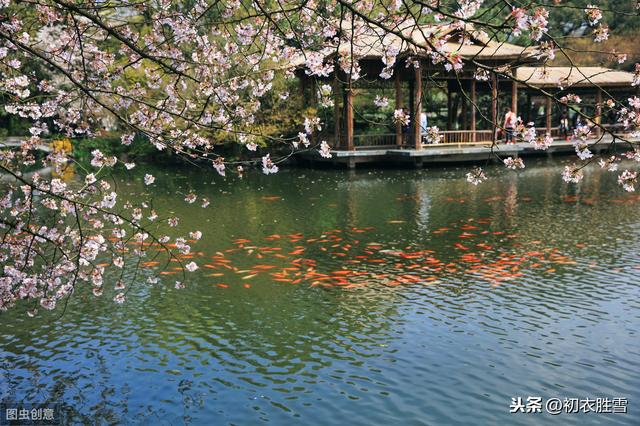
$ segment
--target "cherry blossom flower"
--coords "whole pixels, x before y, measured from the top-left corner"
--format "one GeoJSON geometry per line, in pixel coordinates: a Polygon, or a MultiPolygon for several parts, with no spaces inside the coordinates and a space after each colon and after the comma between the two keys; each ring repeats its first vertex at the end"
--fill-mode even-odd
{"type": "Polygon", "coordinates": [[[324,77],[328,77],[333,70],[333,64],[324,64],[324,55],[319,52],[312,52],[307,54],[307,58],[306,63],[307,70],[305,71],[307,75],[324,77]]]}
{"type": "Polygon", "coordinates": [[[387,107],[389,105],[389,101],[388,98],[380,96],[381,95],[376,95],[376,97],[374,100],[374,105],[383,108],[387,107]]]}
{"type": "Polygon", "coordinates": [[[488,81],[490,77],[489,71],[483,68],[477,68],[474,74],[474,78],[479,81],[488,81]]]}
{"type": "Polygon", "coordinates": [[[313,133],[315,130],[320,131],[322,130],[321,121],[320,123],[320,118],[316,117],[312,118],[307,117],[306,119],[305,117],[304,123],[305,133],[309,135],[313,133]]]}
{"type": "Polygon", "coordinates": [[[585,142],[578,138],[577,138],[573,140],[573,144],[576,151],[577,156],[582,160],[586,160],[593,157],[593,153],[589,150],[588,144],[585,143],[585,142]]]}
{"type": "Polygon", "coordinates": [[[607,40],[609,37],[609,27],[605,25],[600,24],[594,31],[594,42],[598,43],[607,40]]]}
{"type": "Polygon", "coordinates": [[[427,141],[427,143],[432,144],[436,144],[440,143],[443,137],[440,133],[439,127],[435,126],[429,126],[431,127],[427,127],[425,137],[427,141]]]}
{"type": "Polygon", "coordinates": [[[262,170],[265,175],[276,173],[278,172],[278,168],[272,161],[270,157],[270,154],[268,154],[262,157],[262,170]]]}
{"type": "Polygon", "coordinates": [[[152,184],[155,182],[155,178],[153,175],[149,174],[145,174],[144,178],[144,182],[147,186],[152,184]]]}
{"type": "Polygon", "coordinates": [[[635,71],[632,83],[631,85],[634,86],[639,86],[640,84],[640,63],[636,63],[635,66],[635,71]]]}
{"type": "Polygon", "coordinates": [[[582,180],[584,176],[582,171],[576,164],[566,165],[562,173],[562,177],[565,182],[570,183],[578,183],[582,180]]]}
{"type": "Polygon", "coordinates": [[[322,141],[320,145],[319,152],[322,157],[327,158],[331,158],[332,156],[331,151],[330,153],[331,148],[330,147],[326,141],[322,141]]]}
{"type": "Polygon", "coordinates": [[[185,267],[189,272],[193,272],[198,269],[198,267],[196,263],[192,261],[192,262],[189,263],[185,265],[185,267]]]}
{"type": "Polygon", "coordinates": [[[600,9],[596,6],[594,5],[588,5],[585,9],[584,11],[586,15],[589,25],[594,26],[602,19],[602,13],[600,9]]]}
{"type": "Polygon", "coordinates": [[[635,186],[637,182],[638,172],[632,172],[628,170],[624,170],[624,172],[618,176],[618,183],[622,186],[625,191],[630,192],[635,192],[635,186]]]}
{"type": "Polygon", "coordinates": [[[524,8],[514,8],[511,13],[511,17],[514,19],[515,23],[512,30],[512,34],[515,36],[519,36],[522,32],[527,30],[529,21],[529,16],[524,8]]]}
{"type": "Polygon", "coordinates": [[[582,102],[582,100],[578,95],[572,94],[568,94],[560,98],[560,102],[567,104],[570,103],[574,103],[578,104],[582,102]]]}
{"type": "Polygon", "coordinates": [[[225,176],[225,169],[224,158],[220,157],[217,157],[212,163],[213,166],[220,176],[225,176]]]}
{"type": "Polygon", "coordinates": [[[601,159],[598,162],[601,168],[605,169],[608,171],[614,171],[618,170],[618,168],[619,164],[617,163],[618,159],[615,155],[610,157],[607,160],[601,159]]]}
{"type": "Polygon", "coordinates": [[[130,134],[125,134],[121,136],[121,143],[124,145],[129,146],[132,142],[135,136],[136,135],[132,133],[130,134]]]}
{"type": "Polygon", "coordinates": [[[508,157],[503,160],[504,165],[508,168],[513,170],[520,169],[524,169],[525,167],[523,160],[520,158],[516,158],[508,157]]]}
{"type": "MultiPolygon", "coordinates": [[[[308,147],[309,147],[310,143],[310,142],[306,133],[299,132],[298,134],[299,142],[303,144],[303,146],[308,147]]],[[[297,146],[296,147],[297,149],[297,146]]]]}
{"type": "Polygon", "coordinates": [[[479,184],[485,181],[487,178],[482,168],[478,167],[475,167],[473,171],[466,174],[466,178],[467,182],[477,186],[479,184]]]}
{"type": "Polygon", "coordinates": [[[393,115],[393,119],[394,123],[398,123],[402,125],[408,125],[410,121],[410,117],[408,113],[401,109],[396,109],[393,115]]]}
{"type": "Polygon", "coordinates": [[[587,126],[585,124],[574,129],[574,139],[578,141],[573,143],[579,143],[579,140],[583,142],[587,140],[591,133],[591,129],[587,126]]]}

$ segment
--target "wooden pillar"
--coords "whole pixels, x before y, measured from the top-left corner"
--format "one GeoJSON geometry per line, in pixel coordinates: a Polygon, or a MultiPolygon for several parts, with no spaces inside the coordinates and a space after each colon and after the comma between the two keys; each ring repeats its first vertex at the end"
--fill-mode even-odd
{"type": "Polygon", "coordinates": [[[414,117],[415,95],[415,80],[410,78],[408,82],[409,100],[409,111],[410,117],[414,117]]]}
{"type": "Polygon", "coordinates": [[[514,79],[512,82],[511,101],[511,109],[516,116],[517,116],[518,112],[518,88],[517,83],[514,79]]]}
{"type": "Polygon", "coordinates": [[[601,123],[602,107],[602,90],[598,88],[596,94],[595,116],[595,120],[594,120],[596,124],[595,133],[598,138],[602,135],[602,132],[600,127],[601,123]]]}
{"type": "Polygon", "coordinates": [[[334,105],[334,147],[339,147],[341,142],[341,130],[340,125],[341,117],[340,102],[341,86],[338,75],[337,70],[334,73],[334,85],[333,89],[334,105]]]}
{"type": "Polygon", "coordinates": [[[471,81],[471,92],[470,96],[471,100],[471,121],[472,141],[475,142],[476,140],[476,107],[477,103],[476,94],[476,80],[474,77],[471,81]]]}
{"type": "Polygon", "coordinates": [[[350,151],[354,151],[354,131],[353,108],[353,89],[350,83],[349,86],[345,88],[344,100],[345,118],[345,148],[350,151]]]}
{"type": "MultiPolygon", "coordinates": [[[[401,86],[400,73],[400,69],[397,67],[394,73],[395,75],[395,109],[399,110],[403,107],[401,86]]],[[[399,146],[403,145],[402,124],[397,121],[395,130],[396,132],[396,145],[399,146]]]]}
{"type": "Polygon", "coordinates": [[[451,112],[452,110],[452,130],[456,130],[460,129],[459,110],[461,98],[460,93],[459,91],[454,91],[451,95],[455,94],[455,98],[454,96],[451,112]]]}
{"type": "Polygon", "coordinates": [[[497,140],[498,118],[498,114],[497,105],[498,101],[497,94],[497,86],[498,82],[497,79],[497,75],[494,71],[491,76],[491,117],[493,129],[493,141],[496,142],[497,140]]]}
{"type": "Polygon", "coordinates": [[[418,150],[422,148],[421,137],[422,137],[421,130],[421,124],[420,120],[422,108],[422,68],[421,63],[419,67],[415,68],[415,95],[414,102],[413,127],[414,148],[418,150]]]}
{"type": "Polygon", "coordinates": [[[546,115],[546,130],[547,134],[551,135],[552,117],[552,100],[550,96],[547,96],[546,99],[545,113],[546,115]]]}

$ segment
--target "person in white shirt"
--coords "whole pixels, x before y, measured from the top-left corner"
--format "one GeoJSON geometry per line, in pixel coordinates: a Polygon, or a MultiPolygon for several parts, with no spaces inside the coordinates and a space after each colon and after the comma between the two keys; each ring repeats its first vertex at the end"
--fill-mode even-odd
{"type": "Polygon", "coordinates": [[[427,121],[427,114],[424,112],[422,112],[420,116],[420,119],[421,133],[424,134],[427,132],[427,126],[428,128],[427,121]]]}

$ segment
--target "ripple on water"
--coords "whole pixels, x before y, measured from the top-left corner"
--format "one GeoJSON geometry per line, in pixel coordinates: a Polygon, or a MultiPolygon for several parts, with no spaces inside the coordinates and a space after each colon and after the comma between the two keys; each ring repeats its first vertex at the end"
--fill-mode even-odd
{"type": "MultiPolygon", "coordinates": [[[[189,278],[186,290],[174,290],[172,284],[132,284],[125,305],[116,305],[107,297],[97,300],[80,287],[63,317],[48,314],[32,320],[13,312],[2,315],[0,398],[63,401],[71,422],[135,423],[148,424],[272,423],[361,424],[537,424],[541,417],[508,415],[510,397],[536,395],[547,397],[628,397],[631,405],[640,398],[639,288],[640,278],[640,217],[635,204],[609,203],[619,195],[614,177],[604,175],[585,180],[577,190],[559,182],[557,166],[542,162],[518,175],[496,170],[489,181],[476,188],[466,184],[458,171],[375,171],[352,174],[317,171],[289,171],[272,179],[254,176],[240,183],[220,182],[211,185],[185,172],[185,179],[172,179],[173,173],[153,173],[167,184],[154,195],[157,211],[183,214],[186,228],[204,228],[205,238],[193,248],[202,254],[199,264],[211,263],[189,278]],[[175,195],[188,189],[204,193],[215,203],[215,210],[189,211],[175,195]],[[277,268],[237,274],[215,263],[219,251],[241,272],[259,264],[277,268]],[[311,271],[321,275],[294,283],[298,277],[311,271]],[[294,186],[282,181],[304,175],[294,186]],[[224,277],[206,275],[224,270],[224,277]]],[[[627,416],[545,416],[543,421],[561,424],[632,424],[639,419],[635,409],[627,416]]]]}

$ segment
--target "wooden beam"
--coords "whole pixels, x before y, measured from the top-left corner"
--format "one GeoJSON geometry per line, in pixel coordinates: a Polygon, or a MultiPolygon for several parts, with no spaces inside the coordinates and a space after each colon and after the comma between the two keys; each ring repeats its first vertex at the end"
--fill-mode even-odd
{"type": "Polygon", "coordinates": [[[333,89],[334,105],[334,147],[339,147],[341,140],[341,128],[340,130],[341,113],[340,104],[341,86],[338,75],[337,70],[334,73],[334,85],[333,89]]]}
{"type": "Polygon", "coordinates": [[[493,129],[493,141],[497,143],[498,118],[497,101],[498,103],[497,92],[497,76],[495,72],[491,74],[491,117],[493,129]]]}
{"type": "Polygon", "coordinates": [[[470,96],[471,100],[471,123],[472,137],[472,141],[475,142],[476,140],[476,128],[477,124],[476,117],[476,107],[477,103],[476,92],[476,80],[474,77],[471,81],[471,92],[470,96]]]}
{"type": "Polygon", "coordinates": [[[409,111],[410,117],[414,117],[415,99],[415,79],[409,79],[408,83],[409,99],[409,111]]]}
{"type": "Polygon", "coordinates": [[[459,91],[456,91],[451,94],[455,94],[455,97],[453,99],[452,110],[451,108],[452,114],[452,130],[460,130],[459,110],[461,98],[460,93],[459,91]]]}
{"type": "MultiPolygon", "coordinates": [[[[395,76],[395,109],[400,110],[403,106],[402,99],[402,95],[400,75],[400,69],[396,68],[394,72],[395,76]]],[[[403,145],[402,125],[399,121],[396,125],[396,145],[399,146],[403,145]]]]}
{"type": "Polygon", "coordinates": [[[546,131],[549,135],[551,134],[552,118],[552,100],[550,96],[547,96],[546,99],[545,113],[546,115],[546,131]]]}
{"type": "Polygon", "coordinates": [[[414,147],[417,151],[422,148],[421,133],[421,122],[420,122],[422,107],[422,66],[420,63],[419,67],[415,68],[415,83],[414,87],[415,93],[414,104],[413,125],[413,129],[414,147]]]}
{"type": "Polygon", "coordinates": [[[353,88],[350,84],[349,86],[345,88],[344,102],[345,114],[345,148],[350,151],[354,151],[354,131],[353,108],[353,88]]]}

